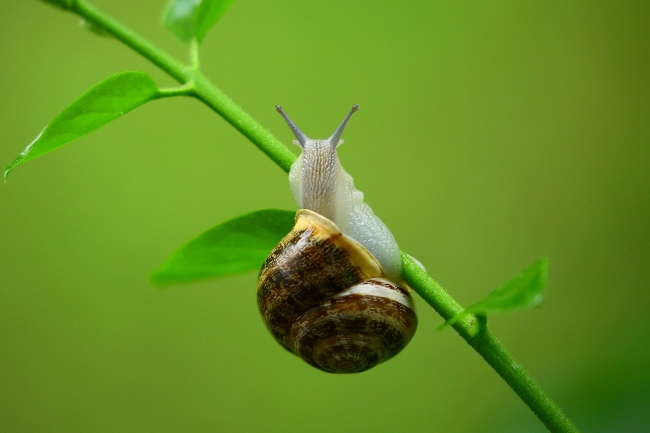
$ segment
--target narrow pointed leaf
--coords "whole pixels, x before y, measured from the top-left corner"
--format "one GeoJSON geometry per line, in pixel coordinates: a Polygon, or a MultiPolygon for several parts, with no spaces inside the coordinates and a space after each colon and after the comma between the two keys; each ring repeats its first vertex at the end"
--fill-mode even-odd
{"type": "Polygon", "coordinates": [[[467,308],[462,312],[445,322],[439,329],[457,322],[468,314],[475,314],[502,313],[522,309],[535,307],[541,303],[546,286],[547,276],[547,268],[548,264],[547,259],[542,258],[526,269],[519,275],[489,294],[486,298],[467,308]]]}
{"type": "Polygon", "coordinates": [[[200,42],[208,31],[223,15],[234,0],[172,0],[164,13],[163,23],[167,29],[171,31],[174,35],[184,43],[189,43],[193,38],[200,42]]]}
{"type": "Polygon", "coordinates": [[[145,72],[123,72],[114,75],[103,81],[82,95],[60,113],[36,138],[6,169],[4,173],[5,179],[16,166],[63,146],[92,131],[106,124],[141,105],[156,98],[158,94],[158,89],[155,83],[145,72]]]}
{"type": "Polygon", "coordinates": [[[113,36],[105,30],[91,22],[84,19],[82,19],[80,23],[80,24],[83,28],[97,36],[108,38],[113,38],[113,36]]]}
{"type": "Polygon", "coordinates": [[[42,0],[45,2],[60,8],[66,10],[71,8],[75,0],[42,0]]]}
{"type": "Polygon", "coordinates": [[[162,285],[189,282],[214,277],[223,277],[260,269],[264,261],[271,251],[293,227],[295,212],[275,209],[268,209],[254,212],[234,218],[203,233],[179,249],[156,271],[152,274],[151,279],[155,284],[162,285]]]}

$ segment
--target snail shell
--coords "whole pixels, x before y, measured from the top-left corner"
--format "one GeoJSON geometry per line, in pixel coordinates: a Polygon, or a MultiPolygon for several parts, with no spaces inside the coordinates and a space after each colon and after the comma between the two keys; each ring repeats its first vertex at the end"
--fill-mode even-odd
{"type": "Polygon", "coordinates": [[[265,324],[279,343],[311,365],[326,372],[339,373],[361,372],[389,359],[402,350],[411,339],[417,326],[415,306],[408,290],[385,278],[382,267],[372,254],[356,240],[342,233],[332,221],[317,213],[304,209],[297,212],[295,227],[270,254],[260,272],[258,287],[258,304],[265,324]]]}

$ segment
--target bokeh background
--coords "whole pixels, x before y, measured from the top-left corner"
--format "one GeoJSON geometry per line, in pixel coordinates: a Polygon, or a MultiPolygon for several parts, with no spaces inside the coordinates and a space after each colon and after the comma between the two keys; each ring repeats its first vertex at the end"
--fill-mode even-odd
{"type": "MultiPolygon", "coordinates": [[[[280,103],[310,137],[328,137],[354,102],[363,107],[350,123],[339,155],[368,201],[393,231],[402,248],[419,258],[450,293],[465,305],[477,300],[543,255],[550,259],[549,289],[542,308],[490,319],[494,332],[584,432],[650,432],[650,293],[650,5],[647,1],[487,2],[238,0],[205,39],[201,58],[207,76],[290,147],[291,133],[272,107],[280,103]]],[[[418,333],[404,352],[389,362],[360,375],[334,376],[317,371],[281,349],[264,328],[255,301],[256,274],[158,290],[148,282],[148,274],[182,243],[225,219],[262,208],[294,208],[285,174],[228,124],[196,100],[178,98],[153,102],[64,148],[17,168],[0,191],[0,432],[300,432],[448,431],[453,432],[543,432],[543,426],[501,380],[453,331],[435,332],[442,319],[418,299],[421,319],[418,333]]],[[[0,23],[0,163],[7,166],[61,109],[100,80],[122,70],[148,71],[162,87],[173,81],[115,40],[99,37],[80,28],[78,18],[37,1],[4,1],[0,23]]],[[[159,25],[163,1],[97,0],[93,2],[172,53],[186,59],[186,49],[159,25]]]]}

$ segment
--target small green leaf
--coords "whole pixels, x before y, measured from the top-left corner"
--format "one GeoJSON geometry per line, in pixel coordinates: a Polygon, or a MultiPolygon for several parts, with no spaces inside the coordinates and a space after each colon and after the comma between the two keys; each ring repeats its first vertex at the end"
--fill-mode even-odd
{"type": "Polygon", "coordinates": [[[63,9],[66,10],[71,8],[75,2],[77,0],[41,0],[43,1],[50,4],[63,9]]]}
{"type": "Polygon", "coordinates": [[[207,32],[223,15],[234,0],[172,0],[164,13],[163,22],[164,26],[183,42],[188,43],[194,38],[200,43],[207,32]]]}
{"type": "Polygon", "coordinates": [[[223,277],[259,269],[270,252],[293,227],[295,212],[275,209],[268,209],[254,212],[237,217],[215,227],[198,236],[179,249],[156,271],[152,274],[151,279],[155,284],[162,285],[195,281],[212,277],[223,277]]]}
{"type": "Polygon", "coordinates": [[[199,42],[201,42],[203,38],[210,28],[220,19],[230,6],[234,0],[202,0],[199,10],[196,17],[196,37],[199,42]]]}
{"type": "Polygon", "coordinates": [[[80,22],[81,27],[98,36],[103,37],[112,38],[113,36],[104,29],[98,26],[91,22],[84,19],[83,18],[80,22]]]}
{"type": "Polygon", "coordinates": [[[158,96],[158,89],[155,82],[144,72],[123,72],[114,75],[98,84],[77,99],[60,113],[12,163],[6,169],[4,173],[5,180],[10,171],[20,164],[49,152],[71,142],[80,137],[106,124],[145,103],[154,99],[158,96]]]}
{"type": "Polygon", "coordinates": [[[486,298],[467,308],[462,312],[445,322],[439,329],[457,322],[467,315],[472,314],[502,313],[527,308],[531,308],[540,304],[543,299],[543,294],[546,287],[548,262],[546,258],[542,258],[526,269],[519,275],[489,294],[486,298]]]}

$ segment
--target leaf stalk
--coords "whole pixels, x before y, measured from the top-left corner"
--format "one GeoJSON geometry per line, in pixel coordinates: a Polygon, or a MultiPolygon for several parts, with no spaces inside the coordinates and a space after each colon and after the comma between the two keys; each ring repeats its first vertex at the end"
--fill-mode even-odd
{"type": "Polygon", "coordinates": [[[193,71],[200,71],[200,45],[199,41],[195,38],[193,38],[190,43],[190,66],[193,71]]]}
{"type": "Polygon", "coordinates": [[[195,86],[194,82],[190,82],[180,86],[168,88],[159,88],[157,94],[157,98],[162,98],[180,96],[195,96],[195,86]]]}

